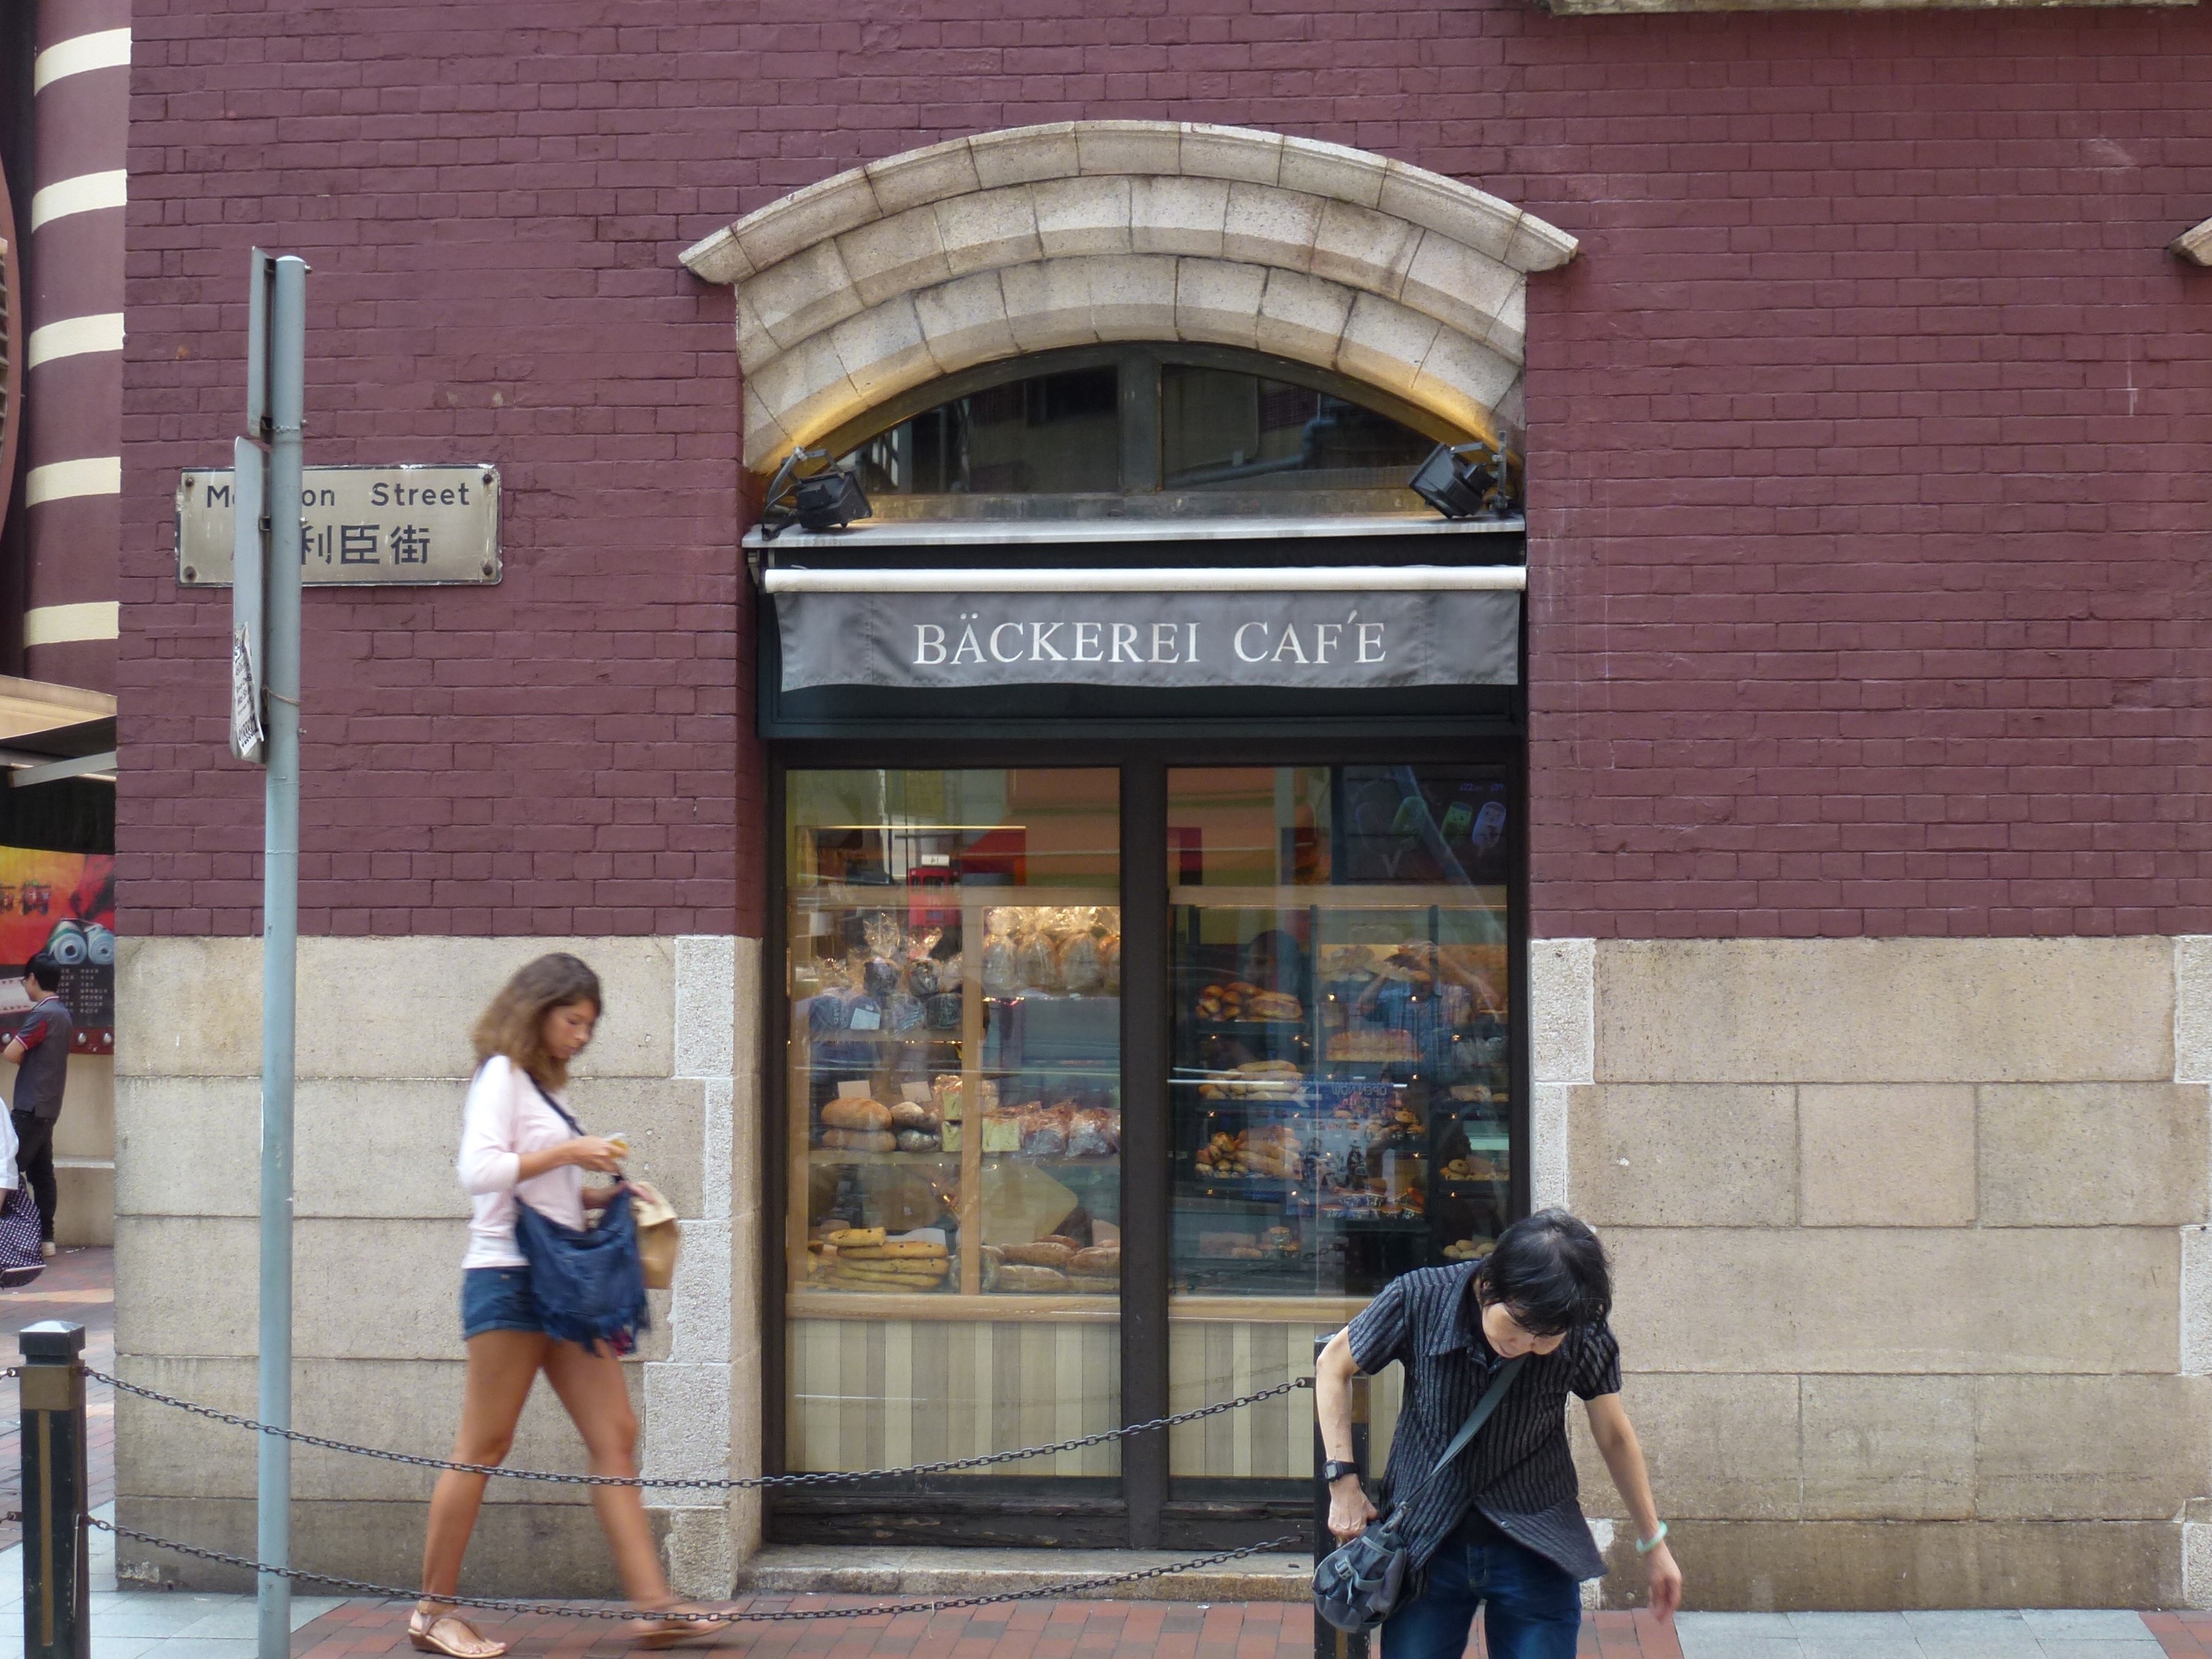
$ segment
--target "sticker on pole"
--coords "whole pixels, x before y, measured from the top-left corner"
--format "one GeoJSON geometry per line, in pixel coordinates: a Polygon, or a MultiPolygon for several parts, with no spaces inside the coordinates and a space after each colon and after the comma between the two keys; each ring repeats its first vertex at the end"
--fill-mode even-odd
{"type": "Polygon", "coordinates": [[[257,677],[247,628],[241,624],[234,629],[231,657],[231,704],[230,739],[232,753],[240,760],[258,763],[264,760],[265,734],[261,722],[257,677]]]}

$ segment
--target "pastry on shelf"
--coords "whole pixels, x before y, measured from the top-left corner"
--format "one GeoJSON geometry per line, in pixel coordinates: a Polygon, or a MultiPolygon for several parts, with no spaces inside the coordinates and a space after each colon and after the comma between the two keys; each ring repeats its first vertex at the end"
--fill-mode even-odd
{"type": "Polygon", "coordinates": [[[1294,1103],[1303,1100],[1304,1075],[1300,1067],[1290,1060],[1269,1059],[1245,1063],[1229,1071],[1218,1073],[1200,1085],[1200,1097],[1205,1100],[1251,1099],[1294,1103]]]}
{"type": "Polygon", "coordinates": [[[1413,1032],[1401,1029],[1363,1029],[1344,1030],[1330,1037],[1325,1048],[1328,1060],[1361,1063],[1386,1063],[1408,1061],[1417,1058],[1418,1049],[1413,1032]]]}

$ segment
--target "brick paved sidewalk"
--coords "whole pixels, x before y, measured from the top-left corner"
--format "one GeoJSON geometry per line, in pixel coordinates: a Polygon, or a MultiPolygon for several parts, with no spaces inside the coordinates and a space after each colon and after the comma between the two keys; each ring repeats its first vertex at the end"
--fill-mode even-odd
{"type": "MultiPolygon", "coordinates": [[[[932,1613],[860,1614],[849,1619],[743,1626],[688,1644],[679,1651],[746,1655],[746,1659],[1311,1659],[1314,1619],[1310,1607],[1280,1603],[1205,1604],[1069,1601],[1043,1601],[932,1613]]],[[[295,1659],[348,1659],[408,1651],[404,1605],[352,1601],[302,1627],[294,1638],[295,1659]]],[[[541,1615],[485,1615],[474,1620],[486,1634],[513,1642],[515,1659],[606,1659],[629,1651],[625,1626],[613,1621],[564,1620],[541,1615]]],[[[1584,1620],[1579,1652],[1590,1659],[1681,1659],[1681,1649],[1647,1613],[1606,1613],[1584,1620]]],[[[759,1596],[731,1604],[740,1609],[766,1611],[867,1606],[849,1598],[759,1596]]]]}

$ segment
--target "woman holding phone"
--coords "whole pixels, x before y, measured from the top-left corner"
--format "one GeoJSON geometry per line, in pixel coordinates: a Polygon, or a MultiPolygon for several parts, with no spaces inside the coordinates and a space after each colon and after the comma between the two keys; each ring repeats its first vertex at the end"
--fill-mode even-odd
{"type": "MultiPolygon", "coordinates": [[[[527,1264],[515,1238],[517,1202],[574,1230],[585,1227],[586,1209],[606,1206],[619,1187],[586,1188],[586,1171],[616,1174],[627,1147],[619,1140],[581,1133],[566,1105],[568,1065],[589,1042],[604,1003],[599,980],[586,963],[558,952],[531,961],[506,984],[478,1020],[472,1037],[480,1063],[467,1096],[458,1169],[474,1205],[460,1299],[467,1359],[462,1419],[451,1461],[497,1466],[508,1455],[521,1409],[542,1370],[585,1440],[592,1474],[634,1476],[638,1426],[617,1354],[548,1335],[532,1294],[527,1264]]],[[[409,1622],[412,1647],[457,1659],[498,1659],[508,1644],[485,1638],[438,1596],[456,1594],[462,1561],[482,1501],[487,1477],[448,1470],[437,1481],[430,1504],[422,1580],[427,1594],[409,1622]]],[[[657,1556],[638,1487],[593,1486],[592,1502],[629,1598],[650,1613],[631,1627],[638,1645],[659,1649],[727,1622],[671,1619],[674,1599],[657,1556]]]]}

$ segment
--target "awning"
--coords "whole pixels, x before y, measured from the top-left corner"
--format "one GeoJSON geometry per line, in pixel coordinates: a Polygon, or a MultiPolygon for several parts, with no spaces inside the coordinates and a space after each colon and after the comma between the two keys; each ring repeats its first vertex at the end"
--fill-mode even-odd
{"type": "Polygon", "coordinates": [[[763,572],[762,583],[775,603],[785,690],[840,684],[918,690],[1067,683],[1135,687],[1279,686],[1334,690],[1438,685],[1508,685],[1516,682],[1523,567],[1368,564],[1364,566],[968,569],[777,568],[763,572]]]}

